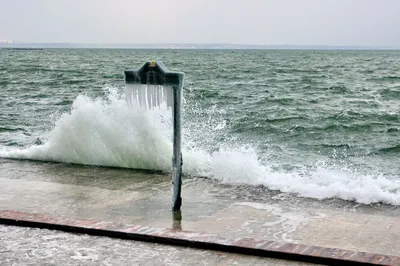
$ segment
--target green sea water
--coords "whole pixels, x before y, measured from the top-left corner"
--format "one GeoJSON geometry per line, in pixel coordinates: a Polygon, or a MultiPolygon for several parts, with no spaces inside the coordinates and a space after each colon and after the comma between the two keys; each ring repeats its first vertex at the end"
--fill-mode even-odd
{"type": "Polygon", "coordinates": [[[170,125],[166,112],[144,113],[125,107],[123,70],[140,67],[145,61],[154,60],[161,61],[171,70],[185,72],[183,127],[183,145],[184,173],[188,176],[202,176],[228,183],[240,183],[265,186],[269,189],[315,198],[329,198],[334,197],[366,203],[383,202],[395,205],[400,205],[400,51],[319,51],[285,50],[178,50],[76,49],[15,50],[0,49],[0,157],[64,162],[169,171],[171,162],[170,125]]]}

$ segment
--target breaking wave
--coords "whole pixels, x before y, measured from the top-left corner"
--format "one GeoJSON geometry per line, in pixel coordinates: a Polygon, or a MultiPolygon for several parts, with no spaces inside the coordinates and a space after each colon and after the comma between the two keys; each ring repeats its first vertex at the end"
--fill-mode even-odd
{"type": "MultiPolygon", "coordinates": [[[[156,108],[150,111],[145,111],[139,108],[128,108],[122,93],[115,88],[110,88],[105,97],[93,98],[81,94],[74,100],[70,112],[64,114],[56,121],[55,125],[40,143],[23,149],[11,147],[0,150],[0,157],[50,161],[144,169],[170,171],[172,148],[171,112],[165,108],[156,108]]],[[[209,177],[227,183],[236,183],[254,185],[263,185],[270,189],[295,194],[299,196],[319,199],[336,198],[355,201],[366,204],[380,202],[396,205],[400,205],[400,182],[376,173],[365,174],[343,167],[317,162],[310,168],[301,168],[290,170],[277,170],[276,166],[277,162],[262,161],[254,145],[234,144],[220,141],[213,144],[219,147],[213,150],[201,142],[193,141],[201,136],[211,138],[212,130],[205,132],[200,127],[194,128],[186,120],[183,130],[190,131],[192,135],[184,134],[183,145],[184,173],[188,175],[209,177]]],[[[223,123],[214,128],[219,132],[225,127],[223,123]]]]}

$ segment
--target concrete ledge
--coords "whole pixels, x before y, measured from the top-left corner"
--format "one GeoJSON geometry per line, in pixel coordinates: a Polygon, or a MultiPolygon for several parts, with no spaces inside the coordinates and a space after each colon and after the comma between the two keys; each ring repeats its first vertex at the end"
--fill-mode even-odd
{"type": "Polygon", "coordinates": [[[400,265],[400,257],[384,255],[333,248],[327,248],[315,246],[296,244],[246,238],[228,239],[215,234],[201,233],[169,229],[162,229],[138,225],[101,221],[84,220],[56,217],[45,215],[5,210],[0,211],[0,224],[18,226],[39,228],[57,230],[67,232],[84,234],[157,243],[187,247],[259,256],[303,262],[331,265],[400,265]]]}

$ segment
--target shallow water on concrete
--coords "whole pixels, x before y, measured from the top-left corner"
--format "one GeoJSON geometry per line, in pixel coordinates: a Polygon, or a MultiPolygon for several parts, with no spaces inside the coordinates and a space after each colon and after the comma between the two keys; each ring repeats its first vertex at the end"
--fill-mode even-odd
{"type": "MultiPolygon", "coordinates": [[[[43,229],[24,228],[11,226],[0,226],[0,265],[6,266],[11,265],[190,265],[266,265],[299,265],[299,262],[290,262],[281,260],[211,251],[178,247],[148,243],[107,238],[84,235],[71,234],[43,229]]],[[[300,265],[311,265],[304,263],[300,263],[300,265]]]]}
{"type": "Polygon", "coordinates": [[[399,255],[400,245],[400,208],[388,205],[363,205],[341,200],[317,200],[295,197],[285,193],[272,192],[263,187],[232,185],[223,184],[209,179],[185,177],[183,184],[183,206],[179,219],[171,213],[171,177],[167,174],[157,172],[51,163],[0,159],[0,209],[21,211],[67,217],[132,223],[161,228],[172,228],[180,230],[214,233],[231,238],[240,237],[247,237],[303,244],[342,248],[362,251],[375,252],[390,255],[399,255]]]}

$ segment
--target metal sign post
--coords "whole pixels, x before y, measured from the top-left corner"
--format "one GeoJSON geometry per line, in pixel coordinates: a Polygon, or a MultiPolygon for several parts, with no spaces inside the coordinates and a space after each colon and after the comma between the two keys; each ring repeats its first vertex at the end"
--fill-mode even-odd
{"type": "Polygon", "coordinates": [[[182,96],[184,77],[184,73],[178,72],[171,72],[160,62],[151,61],[145,63],[142,67],[137,70],[129,70],[125,71],[125,79],[127,86],[134,85],[127,96],[128,103],[135,103],[143,107],[150,108],[157,106],[165,102],[167,106],[172,107],[173,117],[173,151],[172,162],[173,206],[173,211],[180,210],[182,204],[181,193],[182,160],[181,145],[181,116],[182,96]]]}

